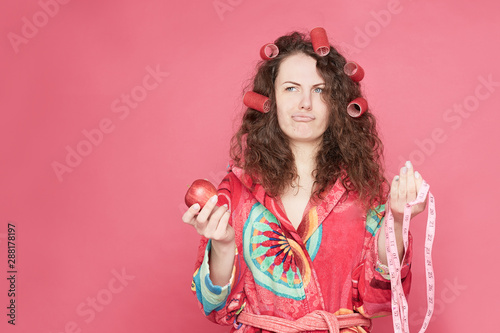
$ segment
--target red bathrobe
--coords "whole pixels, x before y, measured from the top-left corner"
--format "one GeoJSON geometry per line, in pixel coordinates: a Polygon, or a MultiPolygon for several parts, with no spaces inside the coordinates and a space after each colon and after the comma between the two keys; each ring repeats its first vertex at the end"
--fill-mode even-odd
{"type": "MultiPolygon", "coordinates": [[[[223,325],[233,325],[231,332],[262,332],[251,326],[233,324],[240,311],[247,311],[251,313],[276,316],[291,320],[295,320],[315,310],[324,310],[338,315],[358,312],[368,318],[391,315],[391,288],[388,268],[379,262],[377,242],[385,213],[385,204],[364,210],[358,200],[358,194],[351,192],[346,196],[346,191],[339,180],[324,192],[324,200],[308,201],[300,226],[297,231],[288,219],[281,201],[268,196],[261,184],[255,184],[240,168],[229,166],[227,175],[218,187],[219,205],[227,203],[231,212],[230,223],[235,230],[236,252],[231,281],[225,286],[213,285],[210,279],[208,261],[211,242],[202,236],[192,284],[192,289],[204,314],[210,320],[223,325]]],[[[402,265],[401,277],[405,296],[409,294],[411,282],[412,237],[409,233],[409,241],[402,265]]],[[[340,332],[370,332],[372,327],[358,326],[340,332]]]]}

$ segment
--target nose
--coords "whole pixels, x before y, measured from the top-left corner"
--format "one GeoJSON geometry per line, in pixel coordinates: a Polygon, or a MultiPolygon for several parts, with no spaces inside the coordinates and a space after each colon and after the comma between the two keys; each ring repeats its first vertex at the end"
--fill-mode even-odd
{"type": "Polygon", "coordinates": [[[312,109],[312,105],[311,94],[308,92],[304,92],[302,96],[302,98],[299,105],[300,109],[310,110],[312,109]]]}

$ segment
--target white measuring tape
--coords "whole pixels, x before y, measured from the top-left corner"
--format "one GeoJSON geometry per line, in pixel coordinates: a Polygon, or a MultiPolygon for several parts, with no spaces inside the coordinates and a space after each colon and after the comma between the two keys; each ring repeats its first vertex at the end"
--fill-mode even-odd
{"type": "MultiPolygon", "coordinates": [[[[434,301],[435,281],[431,255],[433,242],[435,235],[435,228],[436,214],[434,197],[429,191],[430,186],[424,181],[415,200],[405,205],[403,223],[403,238],[405,254],[408,246],[408,236],[411,214],[411,207],[424,202],[428,193],[429,194],[428,211],[428,216],[426,229],[425,250],[425,261],[427,292],[427,309],[423,324],[418,333],[424,333],[430,322],[434,308],[434,301]]],[[[390,209],[388,209],[388,214],[385,220],[386,253],[391,281],[391,300],[393,324],[395,333],[409,333],[408,320],[408,305],[406,300],[401,282],[401,269],[394,228],[394,218],[390,209]]]]}

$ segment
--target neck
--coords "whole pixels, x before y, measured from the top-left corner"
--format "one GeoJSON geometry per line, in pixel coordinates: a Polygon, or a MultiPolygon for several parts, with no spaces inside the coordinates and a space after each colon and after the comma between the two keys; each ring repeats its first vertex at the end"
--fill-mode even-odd
{"type": "Polygon", "coordinates": [[[301,177],[312,177],[312,173],[316,166],[316,155],[319,148],[319,143],[301,142],[297,143],[291,143],[291,149],[294,155],[296,168],[299,176],[301,177]]]}

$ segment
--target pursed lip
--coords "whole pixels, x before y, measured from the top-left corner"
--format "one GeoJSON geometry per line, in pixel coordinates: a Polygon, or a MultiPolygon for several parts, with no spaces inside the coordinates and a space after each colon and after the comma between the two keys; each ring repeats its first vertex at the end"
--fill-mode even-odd
{"type": "Polygon", "coordinates": [[[310,121],[315,119],[314,115],[307,113],[299,112],[301,113],[294,113],[291,118],[297,121],[310,121]]]}

